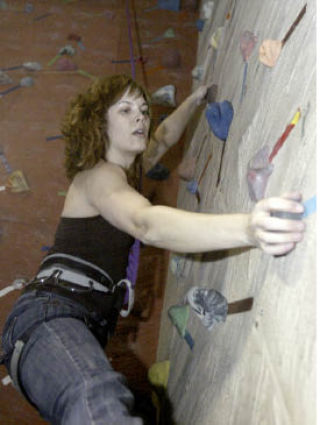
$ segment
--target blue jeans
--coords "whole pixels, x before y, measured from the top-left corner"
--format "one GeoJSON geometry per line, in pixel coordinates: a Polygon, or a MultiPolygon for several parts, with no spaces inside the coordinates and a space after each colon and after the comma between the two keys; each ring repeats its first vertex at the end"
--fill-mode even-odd
{"type": "Polygon", "coordinates": [[[33,331],[22,352],[19,371],[21,384],[29,399],[37,408],[44,419],[55,425],[142,425],[142,418],[134,417],[129,413],[134,401],[132,394],[126,386],[125,378],[113,370],[102,348],[86,324],[87,320],[87,313],[79,304],[73,303],[55,294],[32,291],[21,296],[16,303],[6,322],[2,337],[3,351],[7,356],[5,361],[7,369],[15,342],[24,334],[28,328],[36,323],[40,323],[33,331]]]}

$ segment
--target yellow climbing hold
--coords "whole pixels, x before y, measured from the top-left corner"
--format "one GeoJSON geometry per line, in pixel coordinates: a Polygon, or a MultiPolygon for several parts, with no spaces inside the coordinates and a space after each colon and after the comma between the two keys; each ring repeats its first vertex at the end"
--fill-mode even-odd
{"type": "Polygon", "coordinates": [[[160,387],[166,388],[168,383],[169,374],[170,368],[170,362],[171,361],[167,360],[166,361],[158,362],[155,363],[149,368],[148,373],[148,378],[150,383],[155,386],[160,387]]]}

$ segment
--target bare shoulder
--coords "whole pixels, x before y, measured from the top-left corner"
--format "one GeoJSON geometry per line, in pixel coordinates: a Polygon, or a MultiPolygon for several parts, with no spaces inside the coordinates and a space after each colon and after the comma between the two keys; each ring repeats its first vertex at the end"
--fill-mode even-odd
{"type": "Polygon", "coordinates": [[[101,161],[96,166],[89,170],[82,171],[76,175],[70,186],[66,197],[62,214],[64,216],[76,217],[79,216],[92,216],[100,213],[96,206],[96,200],[100,198],[106,199],[115,192],[121,190],[124,188],[130,188],[127,182],[125,172],[118,167],[101,161]]]}
{"type": "Polygon", "coordinates": [[[109,163],[104,163],[96,167],[86,174],[79,176],[79,179],[84,179],[84,183],[80,184],[84,191],[87,204],[91,208],[104,218],[115,227],[136,237],[137,233],[137,229],[134,218],[137,211],[150,206],[149,201],[141,195],[133,188],[128,184],[125,172],[119,167],[109,163]]]}
{"type": "Polygon", "coordinates": [[[92,168],[92,169],[79,174],[79,180],[78,184],[84,187],[84,190],[89,194],[93,191],[103,191],[104,196],[111,194],[116,190],[119,190],[119,188],[129,187],[126,174],[121,168],[113,164],[106,162],[102,161],[92,168]]]}

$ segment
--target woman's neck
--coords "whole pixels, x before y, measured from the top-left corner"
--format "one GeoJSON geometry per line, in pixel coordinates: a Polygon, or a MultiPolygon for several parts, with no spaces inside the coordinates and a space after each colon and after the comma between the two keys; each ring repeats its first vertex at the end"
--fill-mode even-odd
{"type": "Polygon", "coordinates": [[[126,153],[125,155],[119,152],[114,150],[110,147],[105,156],[105,160],[116,165],[117,165],[122,168],[126,171],[130,168],[133,163],[134,163],[136,155],[135,153],[126,153]]]}

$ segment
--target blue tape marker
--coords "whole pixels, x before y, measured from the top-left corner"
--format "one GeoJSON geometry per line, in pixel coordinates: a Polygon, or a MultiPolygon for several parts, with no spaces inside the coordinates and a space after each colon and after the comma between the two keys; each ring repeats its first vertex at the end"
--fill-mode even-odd
{"type": "Polygon", "coordinates": [[[51,246],[45,246],[45,245],[41,247],[41,251],[44,252],[49,251],[51,248],[51,246]]]}
{"type": "Polygon", "coordinates": [[[304,218],[316,212],[316,195],[311,198],[303,203],[305,211],[304,209],[303,219],[304,218]]]}
{"type": "Polygon", "coordinates": [[[191,350],[192,350],[194,345],[194,341],[192,337],[188,331],[186,329],[185,333],[184,338],[191,350]]]}
{"type": "Polygon", "coordinates": [[[63,135],[59,135],[55,136],[52,136],[46,137],[46,141],[51,141],[59,139],[63,139],[63,135]]]}

